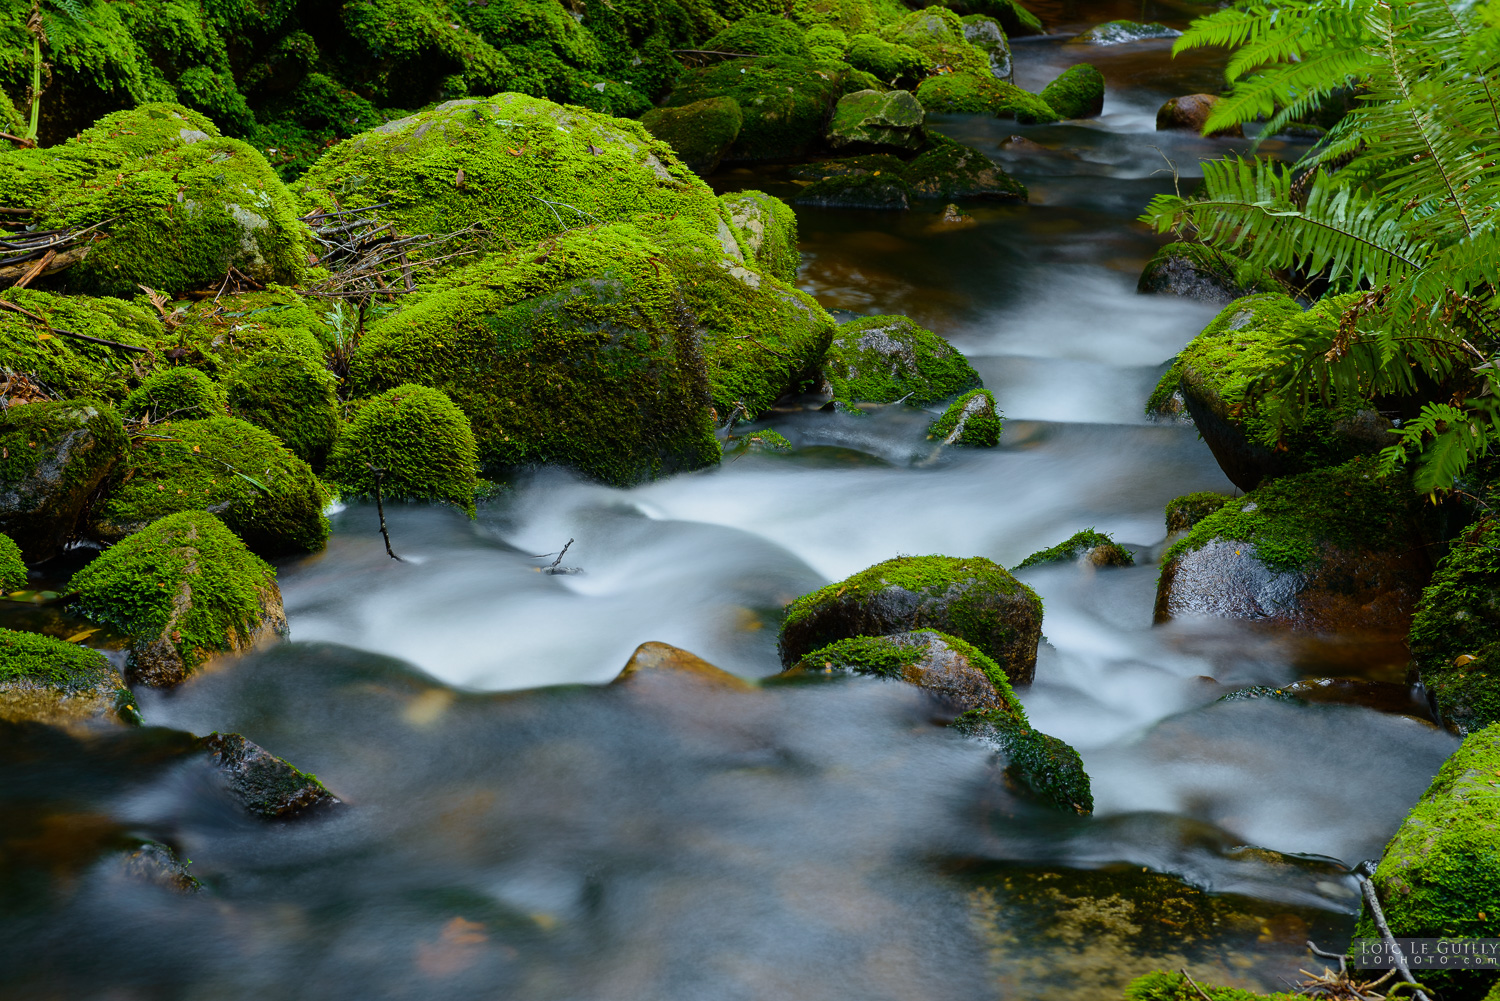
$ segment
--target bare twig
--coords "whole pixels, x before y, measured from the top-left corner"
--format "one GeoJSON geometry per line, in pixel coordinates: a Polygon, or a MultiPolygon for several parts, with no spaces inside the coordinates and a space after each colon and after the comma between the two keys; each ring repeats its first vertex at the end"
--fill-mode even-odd
{"type": "Polygon", "coordinates": [[[37,277],[42,274],[58,255],[55,250],[49,249],[18,279],[12,287],[17,288],[25,288],[37,277]]]}
{"type": "Polygon", "coordinates": [[[126,344],[70,331],[52,326],[39,316],[4,299],[0,299],[0,309],[5,309],[23,315],[52,333],[88,342],[137,353],[149,353],[149,348],[126,344]]]}
{"type": "Polygon", "coordinates": [[[1431,1001],[1409,970],[1404,955],[1390,930],[1373,883],[1366,871],[1369,863],[1363,863],[1354,872],[1360,884],[1366,904],[1370,909],[1372,918],[1395,963],[1397,970],[1404,981],[1414,987],[1413,994],[1419,1001],[1431,1001]]]}
{"type": "Polygon", "coordinates": [[[374,475],[375,490],[374,490],[379,520],[379,526],[388,556],[397,561],[402,561],[401,557],[394,553],[391,544],[383,509],[383,501],[381,487],[383,476],[386,470],[367,463],[366,466],[374,475]]]}
{"type": "Polygon", "coordinates": [[[581,568],[571,567],[564,567],[560,565],[564,556],[575,540],[571,537],[561,550],[555,554],[550,553],[529,557],[533,559],[540,559],[555,555],[555,559],[549,566],[542,568],[542,572],[551,575],[564,575],[582,573],[581,568]]]}
{"type": "Polygon", "coordinates": [[[1183,967],[1180,971],[1188,984],[1190,984],[1201,998],[1205,1001],[1212,1001],[1208,994],[1198,985],[1183,967]]]}

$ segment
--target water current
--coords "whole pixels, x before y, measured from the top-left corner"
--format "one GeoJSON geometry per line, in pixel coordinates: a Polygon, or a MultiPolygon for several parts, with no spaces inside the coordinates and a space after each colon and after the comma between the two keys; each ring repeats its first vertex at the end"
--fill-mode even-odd
{"type": "MultiPolygon", "coordinates": [[[[1189,490],[1233,491],[1191,426],[1147,421],[1141,405],[1167,361],[1213,315],[1210,306],[1135,293],[1135,279],[1157,241],[1133,220],[1152,194],[1192,180],[1200,158],[1244,146],[1155,133],[1154,109],[1169,96],[1220,87],[1213,56],[1169,59],[1166,41],[1079,51],[1062,37],[1112,16],[1187,21],[1177,8],[1094,3],[1036,7],[1059,35],[1015,42],[1018,83],[1036,90],[1071,61],[1092,60],[1110,82],[1104,114],[1093,122],[1031,127],[982,118],[939,120],[942,130],[991,154],[1030,187],[1029,204],[972,208],[975,225],[943,226],[935,214],[800,209],[804,287],[838,315],[904,313],[953,340],[980,371],[1008,419],[996,450],[937,450],[924,434],[931,413],[899,405],[856,416],[790,405],[764,421],[794,443],[790,455],[745,453],[718,468],[621,491],[542,471],[471,520],[433,507],[387,510],[401,564],[386,558],[369,508],[341,509],[327,552],[279,566],[293,642],[222,667],[169,694],[140,695],[148,728],[86,743],[28,732],[0,734],[0,997],[20,999],[745,999],[1116,999],[1127,978],[1163,966],[1252,987],[1277,988],[1307,963],[1306,939],[1337,947],[1350,935],[1356,903],[1347,866],[1375,855],[1456,742],[1425,720],[1385,705],[1215,701],[1231,687],[1351,674],[1394,689],[1400,658],[1349,637],[1298,643],[1221,623],[1151,626],[1164,503],[1189,490]],[[1095,816],[1067,819],[1007,794],[989,752],[944,729],[919,691],[863,679],[735,692],[682,687],[604,688],[641,641],[671,642],[746,678],[774,674],[777,614],[788,599],[896,554],[984,555],[1005,565],[1091,526],[1137,550],[1136,568],[1047,567],[1022,574],[1046,603],[1037,682],[1019,694],[1036,726],[1076,746],[1094,783],[1095,816]],[[323,819],[273,826],[247,820],[174,731],[237,731],[321,777],[349,806],[323,819]],[[133,836],[174,844],[206,890],[188,897],[124,878],[104,850],[133,836]],[[567,539],[576,576],[538,572],[567,539]],[[1012,134],[1048,148],[1023,154],[1000,146],[1012,134]]],[[[715,185],[796,193],[780,167],[722,172],[715,185]]]]}

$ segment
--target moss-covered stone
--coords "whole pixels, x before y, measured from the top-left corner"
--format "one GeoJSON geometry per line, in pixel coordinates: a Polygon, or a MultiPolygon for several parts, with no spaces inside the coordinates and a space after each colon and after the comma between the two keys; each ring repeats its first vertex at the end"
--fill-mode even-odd
{"type": "Polygon", "coordinates": [[[266,290],[222,295],[186,304],[180,313],[173,312],[179,323],[169,337],[181,346],[172,350],[182,356],[182,361],[224,380],[234,368],[263,351],[322,365],[327,350],[338,346],[323,313],[291,288],[272,286],[266,290]]]}
{"type": "Polygon", "coordinates": [[[899,173],[887,173],[882,170],[834,174],[815,182],[802,190],[794,200],[797,205],[830,208],[887,210],[907,210],[915,197],[910,186],[899,173]]]}
{"type": "Polygon", "coordinates": [[[937,72],[991,76],[989,55],[969,43],[962,21],[956,13],[944,7],[933,6],[912,12],[881,30],[880,34],[885,40],[914,48],[925,56],[933,70],[937,72]]]}
{"type": "Polygon", "coordinates": [[[474,435],[463,412],[441,391],[410,383],[385,392],[363,403],[341,436],[329,462],[328,479],[353,496],[374,497],[377,483],[383,499],[448,502],[474,516],[477,452],[474,435]]]}
{"type": "Polygon", "coordinates": [[[788,167],[787,174],[795,180],[818,181],[836,177],[872,174],[876,173],[898,175],[905,169],[905,162],[898,157],[888,154],[868,154],[857,156],[826,160],[816,160],[788,167]]]}
{"type": "Polygon", "coordinates": [[[890,403],[905,399],[919,407],[977,388],[981,379],[964,357],[941,337],[900,316],[874,316],[844,323],[837,328],[822,369],[836,399],[848,403],[890,403]]]}
{"type": "Polygon", "coordinates": [[[701,176],[707,176],[714,171],[738,137],[745,118],[736,99],[728,95],[708,98],[677,108],[654,108],[641,117],[641,125],[653,136],[669,145],[685,165],[701,176]]]}
{"type": "Polygon", "coordinates": [[[978,389],[965,394],[950,404],[942,416],[928,427],[928,435],[942,440],[944,445],[988,447],[997,445],[1002,432],[1003,420],[992,394],[988,390],[978,389]]]}
{"type": "Polygon", "coordinates": [[[312,811],[326,809],[341,803],[316,776],[303,772],[240,735],[214,732],[198,741],[198,748],[204,752],[226,782],[228,793],[250,813],[267,820],[286,819],[312,811]]]}
{"type": "Polygon", "coordinates": [[[801,27],[791,20],[770,14],[752,14],[736,21],[704,42],[702,48],[712,51],[771,56],[777,55],[810,58],[809,44],[801,27]]]}
{"type": "Polygon", "coordinates": [[[987,114],[1003,118],[1013,118],[1022,124],[1042,124],[1059,120],[1059,115],[1040,97],[1004,81],[997,80],[987,70],[983,73],[952,73],[928,78],[917,88],[916,97],[928,113],[973,114],[987,114]]]}
{"type": "Polygon", "coordinates": [[[1080,531],[1057,545],[1031,554],[1013,569],[1017,571],[1031,567],[1049,564],[1084,561],[1096,567],[1125,566],[1134,565],[1133,553],[1116,543],[1107,535],[1090,528],[1080,531]]]}
{"type": "Polygon", "coordinates": [[[1070,67],[1044,87],[1039,97],[1063,119],[1093,118],[1102,112],[1105,93],[1105,79],[1098,69],[1087,63],[1079,63],[1070,67]]]}
{"type": "Polygon", "coordinates": [[[28,571],[19,546],[8,535],[0,534],[0,593],[24,588],[28,580],[28,571]]]}
{"type": "Polygon", "coordinates": [[[792,208],[779,198],[757,191],[739,191],[721,195],[720,199],[738,236],[764,272],[788,284],[795,284],[800,261],[796,215],[792,208]]]}
{"type": "Polygon", "coordinates": [[[1409,642],[1415,669],[1444,719],[1467,733],[1500,722],[1500,521],[1488,517],[1466,530],[1440,562],[1429,586],[1423,591],[1413,619],[1409,642]]]}
{"type": "Polygon", "coordinates": [[[0,629],[0,722],[31,721],[66,727],[139,722],[132,697],[123,681],[103,654],[89,648],[39,634],[0,629]]]}
{"type": "Polygon", "coordinates": [[[779,433],[771,429],[761,429],[736,437],[729,438],[725,443],[725,453],[737,456],[749,452],[789,453],[794,450],[791,442],[779,433]]]}
{"type": "Polygon", "coordinates": [[[234,416],[263,428],[276,435],[292,454],[306,461],[315,471],[321,470],[338,434],[338,403],[335,378],[324,365],[296,355],[261,352],[233,369],[226,382],[229,411],[234,416]]]}
{"type": "Polygon", "coordinates": [[[74,533],[87,501],[125,456],[127,441],[119,416],[105,404],[82,400],[51,402],[38,402],[0,409],[0,529],[17,542],[28,559],[36,561],[55,555],[74,533]]]}
{"type": "Polygon", "coordinates": [[[711,97],[729,96],[736,100],[743,114],[743,126],[725,159],[729,161],[755,161],[799,158],[821,138],[824,124],[835,102],[845,89],[844,75],[835,69],[823,70],[813,61],[792,56],[772,56],[755,59],[728,60],[683,74],[662,106],[681,107],[711,97]]]}
{"type": "Polygon", "coordinates": [[[1025,201],[1029,195],[1025,186],[1007,173],[980,151],[935,133],[930,133],[925,150],[903,169],[902,176],[917,199],[949,201],[978,199],[1008,201],[1025,201]]]}
{"type": "Polygon", "coordinates": [[[719,451],[709,416],[706,369],[679,283],[662,259],[662,249],[631,226],[617,225],[564,234],[547,244],[489,258],[460,270],[409,299],[406,308],[370,326],[352,358],[351,375],[356,393],[367,394],[415,382],[441,389],[468,415],[473,427],[481,462],[490,469],[558,462],[606,482],[624,484],[717,462],[719,451]]]}
{"type": "Polygon", "coordinates": [[[178,684],[218,653],[243,651],[285,635],[288,629],[274,570],[253,554],[219,519],[204,511],[181,511],[157,521],[111,547],[73,576],[68,587],[79,596],[79,611],[91,619],[112,626],[132,639],[126,670],[134,682],[158,686],[178,684]]]}
{"type": "Polygon", "coordinates": [[[1165,523],[1168,534],[1186,532],[1231,501],[1228,495],[1205,491],[1192,493],[1175,498],[1165,506],[1165,523]]]}
{"type": "Polygon", "coordinates": [[[800,23],[808,26],[823,25],[833,26],[851,36],[867,32],[876,32],[906,16],[908,9],[898,0],[792,0],[790,15],[800,23]]]}
{"type": "Polygon", "coordinates": [[[257,554],[267,557],[322,549],[330,529],[322,511],[327,501],[326,491],[305,462],[290,453],[270,432],[233,417],[223,416],[199,420],[173,421],[156,426],[133,442],[126,461],[90,514],[89,531],[107,543],[121,540],[169,514],[182,511],[212,511],[257,554]]]}
{"type": "Polygon", "coordinates": [[[929,556],[891,559],[800,598],[788,604],[778,646],[783,664],[789,666],[812,651],[841,639],[935,629],[971,643],[998,664],[1012,684],[1028,684],[1033,676],[1042,615],[1041,603],[1033,591],[1001,567],[982,557],[960,558],[929,556]]]}
{"type": "Polygon", "coordinates": [[[127,396],[120,409],[125,417],[150,423],[176,419],[198,419],[222,415],[228,403],[223,388],[197,368],[175,367],[157,372],[148,377],[127,396]]]}
{"type": "Polygon", "coordinates": [[[864,150],[917,150],[924,142],[922,124],[925,116],[921,106],[909,91],[902,90],[886,91],[862,90],[843,96],[837,103],[826,133],[829,144],[835,149],[864,150]]]}
{"type": "MultiPolygon", "coordinates": [[[[9,310],[0,311],[0,357],[6,367],[55,394],[66,397],[93,397],[121,401],[139,378],[137,366],[147,357],[143,352],[133,352],[53,333],[25,316],[9,310]]],[[[41,318],[48,326],[149,350],[160,344],[164,329],[155,314],[118,298],[66,296],[29,288],[6,290],[6,300],[41,318]]]]}
{"type": "Polygon", "coordinates": [[[991,74],[998,80],[1013,82],[1014,68],[1010,45],[1004,28],[995,18],[976,13],[962,17],[964,37],[968,43],[988,55],[991,74]]]}
{"type": "Polygon", "coordinates": [[[1093,26],[1070,40],[1070,44],[1104,45],[1113,45],[1146,40],[1177,37],[1181,32],[1160,23],[1144,23],[1127,20],[1116,20],[1093,26]]]}
{"type": "Polygon", "coordinates": [[[825,23],[812,25],[805,31],[805,38],[810,48],[820,47],[830,49],[837,50],[840,58],[844,58],[850,45],[850,38],[848,33],[835,25],[825,23]]]}
{"type": "Polygon", "coordinates": [[[1282,287],[1270,272],[1253,269],[1242,259],[1202,244],[1175,242],[1161,248],[1145,266],[1136,289],[1142,294],[1170,294],[1223,306],[1236,299],[1256,293],[1280,292],[1282,287]]]}
{"type": "Polygon", "coordinates": [[[1242,989],[1222,986],[1200,980],[1190,981],[1181,971],[1175,972],[1158,971],[1136,978],[1126,988],[1124,1001],[1204,1001],[1205,996],[1212,1001],[1294,1001],[1305,996],[1298,993],[1280,993],[1262,994],[1242,989]]]}
{"type": "Polygon", "coordinates": [[[888,85],[915,83],[921,80],[931,66],[931,60],[920,51],[908,45],[888,41],[875,34],[864,33],[855,35],[849,40],[846,59],[851,65],[869,73],[888,85]]]}

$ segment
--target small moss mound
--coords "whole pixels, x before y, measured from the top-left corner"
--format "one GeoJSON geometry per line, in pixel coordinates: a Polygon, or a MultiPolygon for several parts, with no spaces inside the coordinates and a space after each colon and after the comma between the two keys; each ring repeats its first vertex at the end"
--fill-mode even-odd
{"type": "Polygon", "coordinates": [[[1062,118],[1071,119],[1092,117],[1102,113],[1105,91],[1105,81],[1101,72],[1095,67],[1087,63],[1080,63],[1070,67],[1043,88],[1039,97],[1062,118]]]}
{"type": "Polygon", "coordinates": [[[728,95],[707,98],[678,108],[654,108],[641,117],[641,124],[653,136],[669,145],[685,165],[702,177],[711,174],[738,137],[744,122],[744,116],[736,99],[728,95]]]}
{"type": "Polygon", "coordinates": [[[909,45],[887,41],[874,34],[864,33],[855,35],[849,40],[846,58],[851,65],[869,73],[889,85],[919,81],[931,66],[931,60],[919,50],[909,45]]]}
{"type": "Polygon", "coordinates": [[[380,468],[379,487],[383,499],[447,502],[475,515],[477,447],[469,422],[460,409],[441,391],[407,383],[364,402],[340,438],[329,463],[328,478],[346,492],[359,496],[374,497],[378,476],[370,467],[380,468]]]}
{"type": "Polygon", "coordinates": [[[759,191],[750,190],[721,194],[720,201],[728,213],[731,223],[762,269],[782,282],[795,284],[800,263],[796,214],[792,208],[779,198],[759,191]]]}
{"type": "Polygon", "coordinates": [[[1187,531],[1231,501],[1227,495],[1210,492],[1196,492],[1175,498],[1166,505],[1165,512],[1166,529],[1169,533],[1187,531]]]}
{"type": "Polygon", "coordinates": [[[68,692],[78,692],[118,686],[119,680],[105,656],[93,649],[44,635],[0,628],[0,684],[24,681],[68,692]]]}
{"type": "Polygon", "coordinates": [[[1059,544],[1032,554],[1015,567],[1016,571],[1039,565],[1074,562],[1083,557],[1096,566],[1134,566],[1133,553],[1114,542],[1109,536],[1091,528],[1080,531],[1059,544]]]}
{"type": "MultiPolygon", "coordinates": [[[[174,334],[186,350],[183,361],[223,381],[233,368],[259,353],[266,352],[323,364],[326,348],[334,346],[335,339],[323,314],[292,289],[274,285],[264,291],[245,292],[204,299],[188,305],[174,334]]],[[[352,309],[343,311],[352,327],[352,309]]]]}
{"type": "Polygon", "coordinates": [[[779,433],[770,429],[764,429],[749,433],[740,438],[736,451],[750,450],[755,451],[788,452],[792,451],[792,446],[789,440],[779,433]]]}
{"type": "Polygon", "coordinates": [[[978,199],[1010,201],[1025,201],[1029,195],[1026,187],[1007,173],[980,151],[937,134],[930,132],[926,149],[903,169],[902,176],[918,199],[948,201],[978,199]]]}
{"type": "Polygon", "coordinates": [[[149,375],[124,401],[121,411],[124,416],[150,423],[175,419],[198,419],[222,415],[227,403],[224,390],[208,376],[195,368],[175,367],[149,375]]]}
{"type": "Polygon", "coordinates": [[[953,402],[941,417],[928,428],[928,436],[942,439],[944,444],[961,446],[992,447],[998,444],[1003,428],[1003,420],[992,394],[988,390],[978,389],[963,395],[953,402]]]}
{"type": "Polygon", "coordinates": [[[1137,285],[1138,292],[1149,294],[1173,294],[1202,301],[1225,303],[1256,293],[1280,292],[1282,285],[1270,272],[1253,268],[1241,258],[1201,244],[1177,241],[1166,245],[1156,252],[1143,270],[1137,285]]]}
{"type": "Polygon", "coordinates": [[[767,56],[777,55],[810,58],[811,54],[803,31],[795,22],[770,14],[751,14],[738,20],[703,43],[701,47],[705,50],[767,56]]]}
{"type": "Polygon", "coordinates": [[[1013,118],[1023,124],[1040,124],[1058,121],[1060,116],[1040,97],[1006,82],[995,79],[989,72],[979,73],[953,73],[927,78],[917,89],[917,99],[928,112],[958,114],[987,114],[1003,118],[1013,118]]]}
{"type": "Polygon", "coordinates": [[[1444,718],[1468,732],[1500,722],[1500,522],[1492,518],[1479,522],[1452,544],[1417,606],[1409,638],[1413,661],[1444,718]]]}
{"type": "Polygon", "coordinates": [[[306,461],[315,470],[322,469],[338,432],[338,403],[335,378],[323,365],[299,356],[262,352],[233,369],[226,383],[229,410],[232,415],[265,429],[278,437],[291,453],[306,461]]]}
{"type": "Polygon", "coordinates": [[[835,399],[848,403],[890,403],[905,399],[919,407],[978,388],[981,379],[964,357],[941,337],[900,316],[874,316],[839,325],[824,362],[824,375],[832,386],[835,399]]]}
{"type": "Polygon", "coordinates": [[[19,546],[7,535],[0,534],[0,592],[11,591],[24,588],[28,580],[28,572],[19,546]]]}

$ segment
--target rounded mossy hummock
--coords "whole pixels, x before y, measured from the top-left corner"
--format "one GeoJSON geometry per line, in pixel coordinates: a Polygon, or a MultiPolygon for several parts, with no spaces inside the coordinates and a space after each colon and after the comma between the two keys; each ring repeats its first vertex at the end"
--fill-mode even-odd
{"type": "Polygon", "coordinates": [[[381,499],[444,502],[457,506],[473,517],[475,509],[477,449],[468,418],[442,391],[408,383],[362,402],[349,426],[341,434],[329,460],[327,478],[348,495],[374,498],[378,486],[381,499]]]}
{"type": "Polygon", "coordinates": [[[685,73],[661,105],[665,107],[683,107],[710,97],[729,96],[736,100],[743,113],[743,123],[737,139],[724,158],[728,161],[784,160],[798,158],[822,138],[822,127],[833,105],[846,88],[842,74],[820,72],[815,62],[791,56],[770,56],[753,59],[731,59],[685,73]]]}
{"type": "Polygon", "coordinates": [[[86,617],[113,627],[132,639],[126,670],[134,682],[157,686],[178,684],[216,654],[244,651],[286,635],[287,625],[274,569],[257,557],[217,518],[205,511],[181,511],[154,522],[106,550],[73,576],[68,588],[78,595],[78,609],[86,617]]]}
{"type": "Polygon", "coordinates": [[[954,11],[942,6],[931,6],[924,9],[910,12],[900,19],[882,28],[880,34],[883,39],[916,49],[934,66],[945,66],[952,73],[991,76],[990,55],[969,43],[962,20],[954,11]]]}
{"type": "Polygon", "coordinates": [[[1134,565],[1133,553],[1116,543],[1107,535],[1089,528],[1076,533],[1058,545],[1031,554],[1013,569],[1017,571],[1039,565],[1082,562],[1098,567],[1134,565]]]}
{"type": "Polygon", "coordinates": [[[704,42],[699,47],[708,51],[767,56],[780,55],[807,58],[811,55],[808,42],[801,27],[791,20],[772,14],[757,13],[742,17],[704,42]]]}
{"type": "Polygon", "coordinates": [[[1190,980],[1184,971],[1173,972],[1157,971],[1136,978],[1127,985],[1124,994],[1125,1001],[1219,1001],[1295,1001],[1306,996],[1298,992],[1278,992],[1263,994],[1239,988],[1221,986],[1202,979],[1190,980]]]}
{"type": "Polygon", "coordinates": [[[225,382],[230,414],[275,434],[292,454],[306,461],[316,471],[321,470],[338,434],[338,415],[337,380],[324,365],[297,355],[287,355],[268,351],[257,354],[233,369],[225,382]]]}
{"type": "Polygon", "coordinates": [[[1070,40],[1070,44],[1081,44],[1105,46],[1147,40],[1178,37],[1182,32],[1160,23],[1144,23],[1127,20],[1116,20],[1093,26],[1070,40]]]}
{"type": "Polygon", "coordinates": [[[263,351],[290,357],[295,356],[321,365],[328,349],[336,349],[357,330],[357,309],[340,302],[323,314],[294,290],[275,285],[267,290],[235,293],[198,300],[187,307],[171,336],[190,351],[184,360],[222,379],[234,366],[263,351]]]}
{"type": "Polygon", "coordinates": [[[128,442],[120,417],[105,404],[86,400],[37,402],[0,409],[0,530],[12,537],[29,560],[38,561],[55,555],[73,534],[90,497],[125,458],[128,442]]]}
{"type": "Polygon", "coordinates": [[[925,116],[921,106],[910,92],[903,90],[885,91],[864,90],[844,95],[838,101],[826,130],[827,141],[833,149],[914,151],[923,145],[924,137],[922,126],[925,116]]]}
{"type": "Polygon", "coordinates": [[[0,593],[22,589],[28,583],[28,571],[20,548],[8,535],[0,534],[0,593]]]}
{"type": "Polygon", "coordinates": [[[567,232],[544,245],[491,256],[409,296],[403,309],[369,326],[350,362],[354,391],[364,395],[415,382],[443,390],[471,420],[482,464],[489,470],[557,463],[608,483],[626,484],[717,463],[719,450],[710,419],[707,373],[691,315],[660,247],[629,225],[567,232]]]}
{"type": "Polygon", "coordinates": [[[147,351],[160,347],[164,330],[158,317],[148,309],[116,298],[60,295],[35,289],[6,289],[6,300],[40,318],[54,328],[145,349],[137,352],[88,342],[46,330],[28,317],[9,310],[0,311],[0,358],[11,371],[60,394],[77,397],[88,396],[120,401],[139,377],[135,364],[148,357],[147,351]]]}
{"type": "Polygon", "coordinates": [[[1101,72],[1089,63],[1079,63],[1070,67],[1044,87],[1038,96],[1064,119],[1074,119],[1094,117],[1102,113],[1105,94],[1105,81],[1101,72]]]}
{"type": "Polygon", "coordinates": [[[920,81],[931,67],[931,60],[919,50],[908,45],[887,41],[875,34],[862,33],[853,35],[849,40],[846,58],[849,64],[874,76],[888,85],[920,81]]]}
{"type": "Polygon", "coordinates": [[[785,283],[795,284],[800,263],[796,214],[792,208],[779,198],[759,191],[748,190],[721,194],[719,199],[729,216],[730,222],[763,271],[785,283]]]}
{"type": "Polygon", "coordinates": [[[140,720],[130,693],[105,656],[96,650],[48,636],[0,628],[0,722],[36,722],[69,728],[106,724],[136,723],[140,720]]]}
{"type": "Polygon", "coordinates": [[[149,376],[127,396],[120,409],[125,417],[150,423],[172,420],[200,419],[224,414],[227,403],[223,388],[200,370],[187,367],[174,367],[157,372],[149,376]]]}
{"type": "Polygon", "coordinates": [[[707,176],[714,171],[737,138],[744,123],[744,116],[736,99],[726,95],[707,98],[678,108],[654,108],[640,117],[641,124],[652,136],[670,146],[683,163],[700,176],[707,176]]]}
{"type": "Polygon", "coordinates": [[[980,387],[980,378],[964,356],[938,335],[901,316],[874,316],[844,323],[837,328],[822,369],[836,399],[845,403],[891,403],[902,400],[921,407],[980,387]]]}
{"type": "Polygon", "coordinates": [[[979,150],[962,144],[935,133],[929,133],[925,150],[903,168],[902,176],[917,199],[942,201],[971,200],[1027,201],[1027,188],[979,150]]]}
{"type": "Polygon", "coordinates": [[[1145,267],[1138,281],[1137,291],[1144,294],[1167,294],[1223,306],[1247,295],[1280,291],[1282,286],[1270,272],[1255,270],[1240,258],[1201,244],[1174,241],[1158,250],[1145,267]]]}
{"type": "Polygon", "coordinates": [[[978,389],[965,394],[953,402],[939,419],[929,426],[927,435],[941,440],[944,445],[983,447],[997,446],[1002,433],[1003,421],[993,396],[988,390],[978,389]]]}
{"type": "Polygon", "coordinates": [[[135,441],[120,474],[113,477],[103,497],[91,510],[88,529],[98,540],[116,543],[170,513],[189,510],[213,512],[254,551],[265,557],[322,549],[330,529],[322,511],[327,501],[326,491],[306,462],[291,454],[272,433],[234,417],[221,417],[163,423],[135,441]]]}
{"type": "Polygon", "coordinates": [[[982,14],[971,14],[961,18],[965,38],[971,45],[988,55],[991,74],[997,79],[1013,83],[1014,65],[1010,45],[1004,29],[998,21],[982,14]]]}
{"type": "Polygon", "coordinates": [[[848,637],[885,635],[923,629],[937,629],[969,642],[998,663],[1012,684],[1030,683],[1034,672],[1043,608],[1037,595],[1002,567],[983,557],[960,558],[928,556],[894,558],[802,597],[788,605],[778,641],[782,663],[789,666],[813,650],[848,637]]]}
{"type": "Polygon", "coordinates": [[[1006,82],[996,79],[987,71],[982,74],[972,73],[954,73],[926,78],[917,89],[916,97],[928,113],[963,114],[986,114],[1004,118],[1013,118],[1023,124],[1044,124],[1059,120],[1057,113],[1038,96],[1006,82]]]}
{"type": "Polygon", "coordinates": [[[1490,517],[1475,524],[1451,544],[1417,606],[1408,640],[1414,665],[1443,719],[1466,733],[1500,722],[1500,521],[1490,517]]]}

